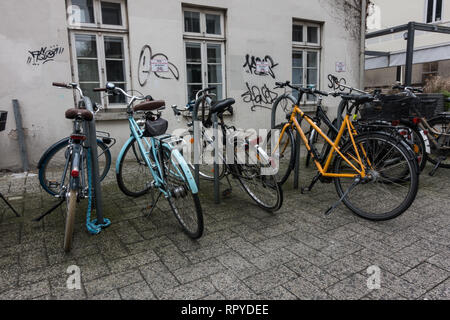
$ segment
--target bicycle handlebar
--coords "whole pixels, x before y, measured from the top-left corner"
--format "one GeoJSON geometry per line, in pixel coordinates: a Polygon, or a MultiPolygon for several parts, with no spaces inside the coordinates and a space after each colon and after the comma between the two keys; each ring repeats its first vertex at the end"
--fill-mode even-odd
{"type": "Polygon", "coordinates": [[[298,91],[302,93],[311,94],[316,95],[314,94],[318,94],[323,96],[327,96],[330,94],[329,93],[313,88],[309,88],[291,85],[289,80],[285,82],[275,82],[276,88],[282,88],[286,87],[286,86],[290,88],[298,91]]]}
{"type": "Polygon", "coordinates": [[[409,86],[408,86],[397,84],[392,87],[392,89],[399,89],[405,91],[409,91],[414,92],[423,93],[423,89],[421,88],[416,88],[409,86]]]}

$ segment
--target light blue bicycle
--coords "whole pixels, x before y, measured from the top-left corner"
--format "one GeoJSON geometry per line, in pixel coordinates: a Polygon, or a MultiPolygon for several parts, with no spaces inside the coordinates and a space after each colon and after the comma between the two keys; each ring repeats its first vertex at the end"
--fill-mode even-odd
{"type": "Polygon", "coordinates": [[[159,191],[157,198],[153,201],[149,215],[151,214],[161,196],[166,198],[175,216],[188,236],[194,239],[201,237],[203,230],[203,218],[201,206],[198,195],[198,189],[189,167],[178,148],[183,140],[166,133],[168,124],[166,120],[161,117],[161,112],[165,107],[165,102],[161,100],[154,100],[149,96],[133,96],[111,83],[107,83],[106,88],[97,88],[93,91],[104,91],[109,94],[125,96],[128,100],[127,111],[131,135],[122,148],[116,162],[116,176],[119,187],[126,195],[137,197],[147,193],[152,187],[159,191]],[[136,112],[143,112],[142,119],[135,121],[136,112]],[[136,105],[132,107],[135,101],[144,101],[136,105]]]}

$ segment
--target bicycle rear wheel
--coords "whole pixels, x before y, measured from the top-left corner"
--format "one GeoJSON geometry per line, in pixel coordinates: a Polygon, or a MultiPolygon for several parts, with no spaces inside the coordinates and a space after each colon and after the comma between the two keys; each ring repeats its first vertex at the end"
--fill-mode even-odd
{"type": "MultiPolygon", "coordinates": [[[[402,143],[387,134],[370,132],[354,138],[368,176],[355,186],[343,199],[344,204],[354,213],[369,220],[388,220],[396,217],[408,209],[414,200],[418,189],[418,174],[414,156],[402,143]]],[[[351,187],[355,180],[351,178],[334,178],[335,187],[339,197],[343,196],[351,187]]],[[[356,173],[341,156],[336,156],[334,163],[334,173],[356,173]]],[[[355,167],[359,167],[355,160],[357,156],[352,143],[348,141],[341,149],[346,158],[350,160],[355,167]]]]}
{"type": "Polygon", "coordinates": [[[428,134],[432,137],[429,139],[436,139],[438,143],[441,143],[441,148],[437,148],[432,142],[430,142],[431,148],[431,153],[428,157],[429,161],[436,165],[439,157],[444,157],[446,158],[440,162],[440,167],[446,168],[450,168],[450,136],[443,135],[444,134],[450,134],[450,116],[438,116],[428,121],[429,125],[433,127],[437,132],[441,133],[442,135],[432,134],[429,130],[428,134]]]}
{"type": "Polygon", "coordinates": [[[125,151],[124,151],[117,168],[116,177],[119,188],[126,195],[133,197],[138,197],[148,192],[151,186],[150,182],[153,178],[147,165],[141,154],[137,141],[134,138],[126,147],[125,151]]]}
{"type": "Polygon", "coordinates": [[[71,250],[72,244],[74,227],[75,221],[75,217],[77,201],[77,194],[75,190],[70,190],[69,194],[66,200],[67,205],[66,214],[66,220],[64,240],[64,248],[65,252],[69,252],[71,250]]]}
{"type": "Polygon", "coordinates": [[[163,160],[166,184],[166,189],[169,193],[168,202],[176,218],[187,235],[193,239],[197,239],[202,236],[204,227],[202,210],[197,190],[193,190],[188,179],[194,180],[192,174],[189,170],[189,167],[177,150],[173,150],[174,155],[171,150],[167,145],[163,145],[163,160]]]}
{"type": "Polygon", "coordinates": [[[264,158],[268,159],[267,155],[262,155],[263,151],[259,149],[260,154],[257,155],[257,159],[253,159],[252,163],[248,163],[251,158],[248,147],[245,151],[246,161],[238,161],[237,156],[235,158],[236,163],[231,166],[233,175],[237,177],[240,183],[249,196],[262,208],[268,211],[273,212],[277,210],[282,206],[283,196],[281,185],[279,182],[277,174],[265,174],[264,170],[271,170],[270,164],[265,164],[260,160],[264,158]]]}

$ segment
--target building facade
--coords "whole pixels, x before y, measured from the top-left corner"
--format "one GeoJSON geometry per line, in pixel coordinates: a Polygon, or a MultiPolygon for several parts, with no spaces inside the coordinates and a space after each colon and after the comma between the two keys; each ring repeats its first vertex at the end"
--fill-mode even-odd
{"type": "MultiPolygon", "coordinates": [[[[372,4],[369,8],[369,14],[367,28],[367,33],[404,24],[412,21],[434,25],[450,26],[450,1],[446,0],[398,0],[394,1],[384,0],[371,0],[372,4]]],[[[366,50],[386,52],[390,52],[390,56],[375,57],[370,55],[366,57],[365,87],[389,87],[397,81],[404,83],[406,51],[406,43],[404,32],[400,32],[366,40],[366,50]]],[[[415,31],[415,38],[412,80],[413,85],[423,85],[426,79],[432,76],[450,77],[450,34],[445,34],[420,31],[415,31]]]]}
{"type": "MultiPolygon", "coordinates": [[[[119,97],[109,97],[92,92],[91,88],[104,86],[109,80],[122,88],[165,100],[167,105],[185,105],[199,89],[211,85],[217,86],[217,99],[232,97],[236,99],[235,114],[229,119],[239,128],[270,128],[270,107],[275,98],[285,91],[274,88],[276,81],[290,80],[293,84],[311,85],[326,90],[328,85],[327,74],[340,70],[339,76],[345,78],[348,84],[357,86],[359,82],[361,42],[360,37],[361,18],[359,0],[286,0],[282,1],[264,0],[169,0],[162,2],[154,0],[25,0],[13,1],[1,1],[0,7],[6,14],[0,22],[0,109],[9,112],[6,131],[0,133],[0,169],[18,169],[20,157],[11,100],[18,99],[22,115],[29,162],[34,167],[46,147],[71,133],[71,121],[64,119],[64,111],[74,105],[75,97],[71,91],[52,87],[52,82],[78,82],[88,96],[106,108],[97,114],[97,129],[109,132],[119,141],[112,151],[114,157],[130,134],[124,111],[124,100],[119,97]]],[[[184,120],[177,121],[169,107],[162,114],[170,122],[169,131],[184,125],[184,120]]],[[[328,97],[325,102],[332,114],[339,102],[328,97]]],[[[304,103],[312,109],[314,101],[305,99],[304,103]]]]}

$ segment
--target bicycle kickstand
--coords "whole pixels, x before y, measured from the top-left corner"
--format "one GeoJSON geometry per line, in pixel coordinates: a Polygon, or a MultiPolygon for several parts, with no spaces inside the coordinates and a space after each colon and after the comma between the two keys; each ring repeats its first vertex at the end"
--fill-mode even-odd
{"type": "Polygon", "coordinates": [[[442,161],[443,161],[447,158],[445,156],[441,156],[437,158],[437,162],[433,169],[429,172],[429,176],[434,176],[434,175],[439,167],[442,161]]]}
{"type": "Polygon", "coordinates": [[[224,190],[223,190],[222,194],[224,197],[229,196],[232,192],[232,188],[231,183],[228,177],[228,175],[225,175],[227,181],[229,186],[229,188],[228,188],[224,190]]]}
{"type": "MultiPolygon", "coordinates": [[[[145,217],[146,217],[150,216],[156,207],[157,203],[159,200],[162,194],[162,192],[160,192],[157,197],[155,202],[154,200],[152,204],[151,203],[151,208],[148,214],[145,215],[145,217]]],[[[147,208],[143,208],[144,211],[147,208]]],[[[155,198],[151,197],[153,198],[152,200],[155,198]]]]}
{"type": "Polygon", "coordinates": [[[61,201],[59,202],[54,206],[40,216],[34,219],[33,220],[33,221],[38,222],[47,215],[54,211],[56,209],[63,203],[65,202],[64,198],[63,200],[59,200],[61,201]]]}
{"type": "Polygon", "coordinates": [[[337,207],[342,201],[353,189],[355,187],[361,182],[361,178],[359,177],[357,177],[350,187],[346,190],[339,200],[336,202],[330,208],[329,207],[325,213],[327,216],[331,214],[333,210],[337,208],[337,207]]]}
{"type": "Polygon", "coordinates": [[[314,177],[311,182],[309,186],[304,188],[302,186],[301,190],[301,194],[305,194],[307,192],[311,191],[313,187],[320,178],[321,176],[320,172],[318,172],[314,177]]]}

